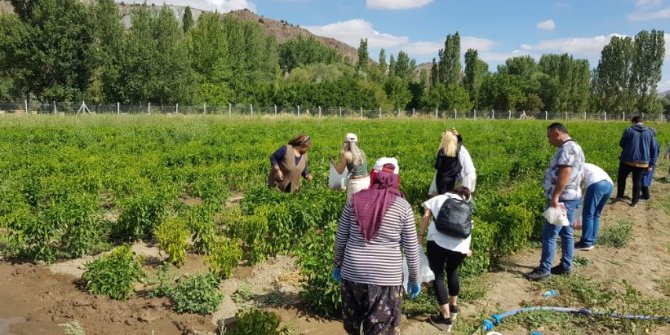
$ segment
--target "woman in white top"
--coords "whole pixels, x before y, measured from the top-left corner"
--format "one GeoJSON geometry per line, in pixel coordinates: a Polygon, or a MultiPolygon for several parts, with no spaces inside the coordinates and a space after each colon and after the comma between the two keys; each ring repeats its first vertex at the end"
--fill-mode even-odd
{"type": "Polygon", "coordinates": [[[427,256],[430,268],[435,273],[434,287],[440,307],[440,314],[430,316],[430,322],[442,331],[451,331],[452,322],[456,317],[458,310],[457,304],[460,291],[460,284],[457,270],[463,262],[465,257],[471,255],[471,235],[465,238],[450,236],[438,231],[434,222],[447,198],[451,198],[471,202],[471,195],[468,188],[461,186],[450,192],[433,197],[422,204],[425,209],[419,229],[419,243],[423,246],[423,240],[427,238],[427,256]],[[448,294],[444,282],[445,267],[448,286],[448,294]]]}
{"type": "Polygon", "coordinates": [[[583,177],[582,181],[586,190],[584,194],[584,201],[582,215],[582,235],[580,241],[575,244],[575,249],[587,251],[593,249],[596,243],[600,222],[600,217],[605,205],[613,191],[613,181],[605,171],[596,165],[589,163],[585,163],[583,167],[583,177]]]}

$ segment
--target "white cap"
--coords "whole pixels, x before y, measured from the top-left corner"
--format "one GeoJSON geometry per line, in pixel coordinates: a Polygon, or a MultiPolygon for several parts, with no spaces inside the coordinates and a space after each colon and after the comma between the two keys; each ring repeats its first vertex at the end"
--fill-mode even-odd
{"type": "Polygon", "coordinates": [[[349,142],[357,142],[357,135],[353,133],[347,133],[345,136],[344,141],[349,142]]]}
{"type": "Polygon", "coordinates": [[[394,173],[395,175],[399,174],[399,167],[397,159],[393,157],[382,157],[377,160],[374,165],[373,170],[380,172],[382,169],[385,164],[391,164],[395,166],[394,173]]]}

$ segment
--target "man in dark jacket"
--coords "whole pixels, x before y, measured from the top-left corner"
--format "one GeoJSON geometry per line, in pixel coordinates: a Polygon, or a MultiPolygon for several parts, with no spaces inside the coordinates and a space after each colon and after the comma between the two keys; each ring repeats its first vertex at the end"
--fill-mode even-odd
{"type": "Polygon", "coordinates": [[[635,207],[639,201],[641,192],[643,174],[650,166],[650,161],[656,161],[657,152],[651,149],[655,136],[655,131],[643,125],[643,117],[639,116],[635,116],[631,120],[632,125],[625,130],[620,140],[620,146],[623,148],[620,156],[620,163],[618,171],[617,190],[617,196],[615,201],[623,200],[627,177],[632,171],[633,179],[633,190],[631,206],[635,207]]]}

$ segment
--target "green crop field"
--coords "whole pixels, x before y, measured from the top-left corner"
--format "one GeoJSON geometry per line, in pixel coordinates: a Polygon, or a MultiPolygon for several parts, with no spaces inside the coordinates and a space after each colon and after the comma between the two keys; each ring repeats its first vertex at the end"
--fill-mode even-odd
{"type": "MultiPolygon", "coordinates": [[[[369,120],[325,118],[231,118],[211,116],[100,116],[68,117],[24,116],[0,116],[0,248],[6,259],[53,261],[97,253],[136,240],[159,240],[161,246],[172,246],[168,254],[180,255],[162,225],[186,225],[191,244],[179,247],[188,251],[217,255],[212,271],[224,278],[229,274],[231,259],[253,264],[277,254],[297,254],[306,281],[302,293],[312,311],[324,316],[338,316],[339,290],[329,279],[336,222],[345,200],[345,194],[327,189],[329,158],[339,156],[343,134],[355,132],[370,163],[382,156],[393,156],[399,159],[402,190],[418,214],[434,172],[433,163],[441,132],[452,127],[458,128],[472,156],[478,175],[473,252],[463,270],[467,276],[486,272],[502,257],[521,249],[538,236],[541,225],[540,215],[545,204],[541,187],[542,175],[554,150],[546,141],[546,121],[492,120],[417,120],[413,119],[369,120]],[[271,153],[299,132],[312,135],[313,145],[309,153],[309,168],[314,177],[312,182],[304,181],[299,195],[281,194],[265,186],[271,153]],[[238,208],[225,207],[226,200],[232,195],[245,196],[238,208]],[[215,244],[223,240],[231,242],[226,248],[217,248],[215,244]]],[[[613,177],[617,173],[620,134],[629,124],[622,122],[586,122],[570,121],[566,125],[574,139],[583,146],[587,161],[601,166],[613,177]]],[[[659,141],[663,146],[670,141],[670,123],[650,125],[657,129],[659,141]]]]}

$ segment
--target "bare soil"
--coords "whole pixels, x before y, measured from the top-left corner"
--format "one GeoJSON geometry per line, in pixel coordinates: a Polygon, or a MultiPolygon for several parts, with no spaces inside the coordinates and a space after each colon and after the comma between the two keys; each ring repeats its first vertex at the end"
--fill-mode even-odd
{"type": "MultiPolygon", "coordinates": [[[[239,308],[254,305],[280,314],[283,323],[299,334],[345,334],[339,321],[320,320],[305,313],[298,295],[300,276],[294,258],[281,256],[251,267],[239,267],[232,277],[219,286],[225,297],[217,311],[211,315],[176,314],[172,311],[168,300],[147,297],[141,284],[137,295],[125,301],[115,301],[102,296],[93,296],[83,291],[79,282],[84,263],[95,257],[89,257],[50,265],[38,264],[15,264],[0,260],[0,334],[64,334],[63,328],[58,325],[78,319],[88,334],[214,334],[217,320],[221,319],[230,324],[239,308]],[[248,301],[234,301],[231,296],[240,288],[251,292],[248,301]]],[[[622,202],[607,206],[603,215],[601,230],[622,220],[634,223],[634,235],[627,248],[620,249],[598,246],[593,251],[577,251],[576,256],[588,259],[587,265],[574,268],[575,274],[600,282],[607,282],[614,278],[632,283],[642,294],[653,297],[663,297],[663,291],[659,289],[659,281],[670,279],[670,211],[670,185],[662,174],[652,186],[652,200],[633,209],[622,202]]],[[[521,276],[538,264],[540,248],[529,248],[504,260],[499,270],[482,276],[480,281],[489,285],[485,298],[462,304],[460,318],[477,316],[483,311],[515,309],[539,300],[541,292],[521,276]]],[[[441,333],[426,321],[426,316],[418,316],[403,320],[402,333],[408,335],[428,335],[441,333]]],[[[153,267],[164,257],[152,245],[136,244],[132,250],[146,257],[148,269],[153,267]]],[[[185,265],[176,271],[182,275],[206,271],[202,256],[189,255],[185,265]]],[[[650,334],[670,334],[670,326],[658,326],[650,334]]],[[[527,329],[505,331],[505,335],[527,334],[527,329]]]]}

